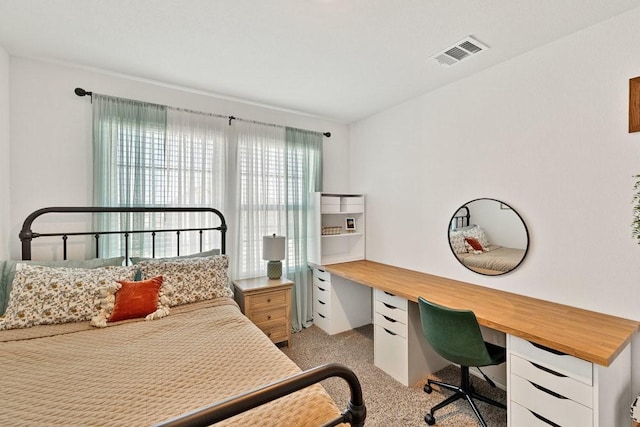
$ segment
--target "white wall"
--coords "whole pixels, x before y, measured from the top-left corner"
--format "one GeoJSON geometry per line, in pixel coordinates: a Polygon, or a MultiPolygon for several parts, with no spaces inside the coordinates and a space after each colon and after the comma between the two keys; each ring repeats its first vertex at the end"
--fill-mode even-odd
{"type": "Polygon", "coordinates": [[[10,187],[10,160],[9,156],[10,148],[10,133],[9,129],[10,117],[9,111],[10,105],[9,73],[10,65],[9,56],[2,46],[0,46],[0,199],[3,203],[0,203],[0,259],[5,259],[9,256],[10,235],[9,237],[10,187]]]}
{"type": "Polygon", "coordinates": [[[11,208],[9,226],[11,257],[19,260],[19,243],[17,236],[25,216],[36,209],[47,206],[76,205],[90,205],[92,201],[91,106],[89,98],[79,98],[74,93],[74,88],[79,87],[99,93],[207,112],[325,132],[330,130],[332,137],[324,139],[324,191],[346,191],[348,181],[347,158],[348,129],[346,125],[297,114],[229,100],[120,76],[70,66],[10,57],[11,95],[10,107],[11,161],[14,166],[11,170],[11,208]]]}
{"type": "MultiPolygon", "coordinates": [[[[640,248],[631,237],[633,175],[640,173],[640,133],[628,134],[628,79],[640,75],[640,8],[515,58],[482,73],[417,98],[352,125],[350,143],[351,191],[367,193],[367,258],[469,282],[624,317],[640,320],[640,248]],[[504,200],[522,215],[530,231],[529,255],[519,269],[505,276],[491,277],[474,274],[461,266],[451,253],[446,239],[448,222],[455,210],[465,202],[482,196],[504,200]]],[[[635,366],[640,367],[640,340],[637,335],[633,345],[635,366]]],[[[640,391],[640,369],[634,369],[634,391],[640,391]]]]}

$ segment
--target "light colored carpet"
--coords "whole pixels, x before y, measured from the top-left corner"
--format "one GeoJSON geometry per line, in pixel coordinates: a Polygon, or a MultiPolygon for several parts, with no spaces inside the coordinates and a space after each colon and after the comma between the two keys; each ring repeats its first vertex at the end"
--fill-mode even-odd
{"type": "MultiPolygon", "coordinates": [[[[448,390],[440,391],[435,385],[432,394],[426,394],[423,390],[427,377],[412,387],[405,387],[393,379],[373,364],[373,329],[372,324],[353,330],[331,336],[315,326],[293,334],[291,347],[281,349],[304,370],[325,363],[335,362],[343,364],[353,370],[360,380],[367,409],[366,426],[426,426],[423,418],[428,409],[452,394],[448,390]]],[[[436,412],[436,426],[452,426],[459,427],[479,425],[470,407],[465,401],[461,400],[436,412]]],[[[345,408],[349,398],[349,390],[345,381],[336,377],[321,382],[341,409],[345,408]]],[[[507,425],[506,410],[495,408],[480,401],[478,407],[488,425],[501,427],[507,425]]],[[[493,399],[504,403],[507,395],[503,390],[491,387],[484,381],[472,376],[472,382],[477,392],[493,399]]],[[[435,373],[430,377],[454,384],[459,384],[459,369],[452,365],[435,373]]]]}

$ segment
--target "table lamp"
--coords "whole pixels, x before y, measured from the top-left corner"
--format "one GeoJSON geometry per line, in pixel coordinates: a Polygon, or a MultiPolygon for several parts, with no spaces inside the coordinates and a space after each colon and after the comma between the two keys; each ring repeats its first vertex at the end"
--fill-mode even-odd
{"type": "Polygon", "coordinates": [[[281,260],[285,258],[285,237],[274,234],[271,236],[263,236],[263,260],[268,260],[267,271],[267,275],[269,279],[279,279],[282,274],[282,265],[281,260]]]}

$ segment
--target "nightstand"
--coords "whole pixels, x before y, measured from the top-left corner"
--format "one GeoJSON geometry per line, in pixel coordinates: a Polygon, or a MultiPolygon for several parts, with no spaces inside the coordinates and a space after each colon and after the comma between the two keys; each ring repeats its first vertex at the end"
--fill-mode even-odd
{"type": "Polygon", "coordinates": [[[275,343],[286,342],[288,347],[291,343],[291,292],[294,282],[284,278],[270,280],[267,276],[233,281],[235,292],[235,299],[244,314],[257,326],[275,343]]]}

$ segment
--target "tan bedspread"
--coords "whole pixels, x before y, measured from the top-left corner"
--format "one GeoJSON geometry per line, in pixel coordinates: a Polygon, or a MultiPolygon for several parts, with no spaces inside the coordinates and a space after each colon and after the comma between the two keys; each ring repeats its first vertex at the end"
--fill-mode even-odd
{"type": "MultiPolygon", "coordinates": [[[[222,299],[173,308],[169,316],[160,320],[125,322],[102,329],[92,328],[86,323],[29,328],[21,331],[4,331],[0,333],[0,426],[144,426],[153,424],[301,371],[281,351],[240,312],[232,300],[222,299]]],[[[316,385],[235,417],[218,425],[267,426],[315,426],[339,416],[338,408],[320,385],[316,385]]]]}
{"type": "Polygon", "coordinates": [[[469,253],[465,254],[457,254],[466,266],[474,268],[478,268],[503,272],[508,272],[518,265],[524,255],[524,250],[504,247],[490,246],[491,251],[478,254],[473,254],[469,253]]]}

